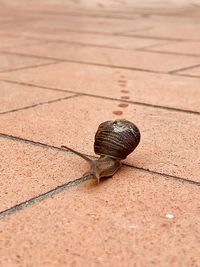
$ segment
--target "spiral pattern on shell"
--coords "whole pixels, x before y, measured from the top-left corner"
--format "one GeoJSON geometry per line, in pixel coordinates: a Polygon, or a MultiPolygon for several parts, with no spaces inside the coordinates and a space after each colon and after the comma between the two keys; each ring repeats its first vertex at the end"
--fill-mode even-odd
{"type": "Polygon", "coordinates": [[[105,155],[118,159],[125,159],[138,145],[140,141],[140,136],[141,138],[140,132],[136,125],[129,121],[125,120],[126,119],[122,120],[118,119],[120,120],[111,121],[107,121],[100,124],[98,129],[95,135],[94,150],[96,154],[101,155],[105,155]]]}

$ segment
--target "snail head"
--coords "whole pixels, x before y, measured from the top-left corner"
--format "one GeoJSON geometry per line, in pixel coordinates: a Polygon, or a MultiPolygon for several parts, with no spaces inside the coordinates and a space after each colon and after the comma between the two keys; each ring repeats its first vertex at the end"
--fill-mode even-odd
{"type": "Polygon", "coordinates": [[[85,176],[87,175],[94,179],[99,183],[101,178],[104,177],[111,177],[121,166],[121,161],[117,159],[115,159],[105,155],[106,156],[99,156],[101,157],[95,160],[92,160],[86,156],[81,153],[70,148],[66,146],[61,146],[61,147],[70,151],[74,153],[82,158],[86,161],[87,161],[90,167],[90,169],[83,175],[85,176]]]}

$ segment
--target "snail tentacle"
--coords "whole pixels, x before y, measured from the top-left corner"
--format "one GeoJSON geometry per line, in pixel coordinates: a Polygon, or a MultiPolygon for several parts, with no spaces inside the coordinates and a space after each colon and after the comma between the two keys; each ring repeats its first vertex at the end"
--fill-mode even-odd
{"type": "Polygon", "coordinates": [[[91,177],[92,178],[96,178],[98,183],[100,182],[100,176],[97,170],[97,168],[95,162],[97,161],[92,160],[83,154],[73,149],[63,145],[60,147],[68,150],[74,153],[82,158],[89,163],[90,167],[90,170],[84,173],[83,176],[87,176],[87,175],[91,177]]]}
{"type": "Polygon", "coordinates": [[[61,148],[63,148],[72,152],[83,158],[85,160],[91,165],[93,165],[93,160],[92,160],[83,154],[77,151],[66,146],[62,145],[61,148]]]}

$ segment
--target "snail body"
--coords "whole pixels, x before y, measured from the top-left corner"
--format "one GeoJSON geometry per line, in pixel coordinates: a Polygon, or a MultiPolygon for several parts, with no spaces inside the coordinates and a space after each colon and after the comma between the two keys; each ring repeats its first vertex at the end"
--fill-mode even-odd
{"type": "Polygon", "coordinates": [[[90,166],[90,170],[85,174],[89,175],[93,178],[97,179],[98,184],[102,177],[109,177],[113,176],[116,171],[122,166],[121,160],[123,160],[139,145],[141,135],[139,130],[136,125],[131,122],[124,119],[124,120],[107,121],[100,124],[97,131],[95,135],[94,148],[95,153],[101,156],[96,160],[92,160],[81,153],[74,150],[65,146],[61,147],[69,150],[78,155],[84,159],[88,162],[90,166]]]}

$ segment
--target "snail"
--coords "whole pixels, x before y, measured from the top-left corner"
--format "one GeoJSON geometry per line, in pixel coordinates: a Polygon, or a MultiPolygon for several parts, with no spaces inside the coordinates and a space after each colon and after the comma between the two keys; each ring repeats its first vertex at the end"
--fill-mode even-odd
{"type": "Polygon", "coordinates": [[[113,176],[116,171],[122,166],[121,160],[123,160],[139,145],[141,135],[139,130],[136,125],[129,121],[124,119],[120,119],[113,121],[107,121],[100,124],[97,131],[95,135],[94,147],[94,151],[97,155],[101,155],[97,160],[92,160],[86,156],[81,153],[74,150],[66,146],[60,146],[76,154],[81,157],[88,162],[90,166],[90,170],[84,174],[96,179],[99,184],[101,177],[109,177],[113,176]]]}

